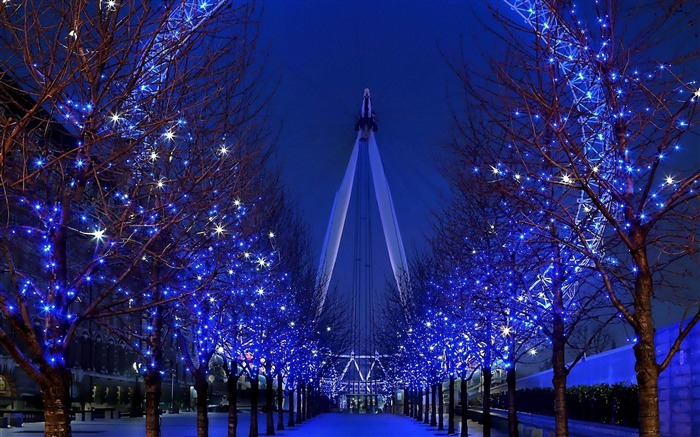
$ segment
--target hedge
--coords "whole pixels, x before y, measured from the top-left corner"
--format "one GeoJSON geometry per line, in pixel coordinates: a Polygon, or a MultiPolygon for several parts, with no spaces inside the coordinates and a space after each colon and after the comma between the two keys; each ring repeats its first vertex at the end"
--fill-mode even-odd
{"type": "MultiPolygon", "coordinates": [[[[569,419],[587,421],[633,427],[638,427],[638,387],[633,384],[618,383],[613,385],[607,384],[567,387],[567,415],[569,419]]],[[[550,388],[531,388],[516,390],[517,411],[527,413],[550,416],[554,416],[554,390],[550,388]]],[[[507,409],[507,393],[506,392],[491,395],[492,408],[507,409]]]]}

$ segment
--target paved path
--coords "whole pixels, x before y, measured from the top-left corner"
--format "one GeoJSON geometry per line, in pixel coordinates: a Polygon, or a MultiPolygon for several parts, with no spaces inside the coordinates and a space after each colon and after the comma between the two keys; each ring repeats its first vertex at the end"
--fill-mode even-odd
{"type": "MultiPolygon", "coordinates": [[[[297,426],[275,433],[281,437],[428,437],[447,436],[446,431],[441,431],[405,416],[389,414],[378,414],[374,415],[356,414],[327,413],[308,420],[297,426]]],[[[98,437],[144,437],[144,419],[123,418],[111,421],[97,420],[90,422],[73,422],[74,436],[88,435],[98,437]]],[[[163,415],[162,437],[196,437],[195,418],[194,413],[185,413],[177,415],[163,415]]],[[[43,423],[31,423],[20,428],[0,429],[0,437],[43,436],[43,423]]],[[[223,413],[210,413],[210,437],[226,437],[226,423],[227,415],[223,413]]],[[[249,415],[242,412],[239,416],[238,436],[244,437],[248,436],[249,415]]],[[[482,437],[481,429],[478,424],[470,422],[469,437],[482,437]]],[[[264,436],[265,428],[264,416],[260,416],[260,435],[264,436]]],[[[491,437],[505,437],[505,434],[493,432],[491,437]]]]}

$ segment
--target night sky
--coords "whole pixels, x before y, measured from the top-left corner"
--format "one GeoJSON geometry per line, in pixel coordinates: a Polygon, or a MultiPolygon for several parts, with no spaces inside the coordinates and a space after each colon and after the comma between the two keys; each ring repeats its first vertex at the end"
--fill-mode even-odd
{"type": "MultiPolygon", "coordinates": [[[[415,252],[427,249],[426,237],[431,231],[431,215],[439,209],[449,187],[440,174],[440,163],[448,159],[444,146],[452,137],[452,108],[463,112],[463,95],[458,81],[448,62],[459,58],[462,54],[473,69],[486,69],[486,54],[494,54],[494,36],[483,31],[484,25],[494,25],[488,3],[504,14],[512,13],[504,3],[471,0],[381,0],[264,0],[258,58],[266,60],[265,75],[269,83],[278,83],[269,108],[272,122],[282,125],[274,162],[282,166],[282,177],[292,201],[309,226],[314,264],[318,262],[335,194],[345,171],[355,138],[354,121],[359,112],[363,89],[370,88],[379,126],[376,138],[391,191],[409,263],[415,252]]],[[[353,224],[352,199],[331,287],[346,289],[352,281],[353,224]]],[[[373,220],[375,243],[374,258],[375,288],[383,289],[391,274],[376,209],[373,220]]],[[[674,310],[661,310],[661,325],[679,318],[674,310]]]]}
{"type": "MultiPolygon", "coordinates": [[[[455,1],[293,1],[269,0],[264,3],[261,31],[260,54],[267,54],[267,77],[280,81],[270,107],[273,119],[282,123],[276,160],[283,165],[283,179],[294,202],[298,206],[310,228],[314,262],[318,260],[336,191],[344,174],[355,138],[354,122],[360,108],[364,88],[371,89],[373,109],[377,114],[379,127],[376,137],[394,202],[408,257],[426,247],[426,235],[430,233],[430,216],[438,207],[448,188],[439,171],[440,161],[444,159],[444,146],[451,138],[452,115],[449,102],[458,103],[461,95],[456,77],[447,62],[459,56],[461,40],[471,62],[481,63],[485,42],[475,40],[475,11],[485,17],[488,13],[482,2],[455,1]]],[[[344,262],[344,253],[352,253],[352,200],[333,279],[342,281],[349,268],[344,262]]],[[[386,249],[380,245],[374,259],[378,270],[386,269],[380,276],[390,278],[386,249]]],[[[372,224],[378,228],[375,239],[383,245],[377,214],[372,224]]]]}

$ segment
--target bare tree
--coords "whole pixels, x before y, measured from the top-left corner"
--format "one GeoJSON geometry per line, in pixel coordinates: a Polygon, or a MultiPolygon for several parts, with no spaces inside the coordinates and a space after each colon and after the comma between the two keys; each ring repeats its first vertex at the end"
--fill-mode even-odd
{"type": "MultiPolygon", "coordinates": [[[[182,248],[207,244],[225,218],[211,212],[210,206],[222,201],[224,189],[246,183],[236,177],[248,158],[237,144],[246,143],[254,106],[246,99],[248,83],[243,75],[251,61],[247,53],[250,35],[235,39],[231,29],[244,28],[250,17],[248,7],[199,9],[192,16],[185,2],[175,2],[153,9],[147,1],[60,3],[38,1],[0,4],[3,111],[0,158],[3,204],[0,244],[3,270],[7,273],[0,306],[7,322],[0,332],[0,344],[40,388],[45,402],[46,436],[70,436],[68,347],[82,321],[124,319],[116,326],[135,325],[143,329],[124,336],[144,354],[144,370],[154,390],[148,397],[149,411],[157,411],[162,363],[162,308],[177,295],[193,291],[178,287],[171,281],[193,261],[182,248]],[[188,28],[187,16],[202,26],[188,28]],[[96,288],[96,296],[87,297],[87,287],[96,288]],[[173,29],[188,30],[174,39],[173,29]],[[226,82],[212,80],[215,70],[226,82]],[[233,159],[229,151],[243,152],[233,159]],[[217,35],[231,35],[230,41],[217,35]]],[[[148,436],[159,435],[157,412],[147,416],[148,436]]]]}
{"type": "MultiPolygon", "coordinates": [[[[518,1],[513,12],[525,19],[525,26],[499,13],[506,32],[499,33],[509,48],[506,60],[492,63],[491,77],[465,82],[473,102],[484,115],[481,144],[484,155],[476,157],[481,178],[518,205],[514,214],[544,244],[548,243],[561,262],[553,264],[551,288],[559,287],[574,300],[582,285],[575,280],[567,284],[562,268],[576,275],[593,270],[599,279],[590,286],[604,288],[611,305],[632,328],[637,336],[634,349],[640,397],[640,436],[659,436],[658,378],[700,317],[698,298],[684,292],[682,275],[687,273],[688,260],[697,250],[700,164],[695,153],[683,157],[682,139],[696,136],[698,85],[687,76],[695,72],[698,60],[697,45],[677,44],[674,29],[684,29],[698,13],[698,5],[675,1],[662,5],[653,2],[627,7],[614,1],[598,3],[594,11],[583,11],[583,17],[571,16],[573,8],[543,0],[527,9],[518,1]],[[686,317],[669,349],[659,351],[655,343],[654,301],[663,299],[678,307],[686,317]],[[585,26],[587,22],[596,23],[595,28],[585,26]]],[[[566,429],[557,427],[557,435],[566,435],[566,429]]],[[[559,308],[562,302],[555,300],[551,304],[559,308]]]]}

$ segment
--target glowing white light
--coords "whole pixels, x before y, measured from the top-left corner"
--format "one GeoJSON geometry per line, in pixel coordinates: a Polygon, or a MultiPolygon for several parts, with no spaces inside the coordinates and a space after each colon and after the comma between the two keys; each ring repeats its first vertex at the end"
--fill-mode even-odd
{"type": "Polygon", "coordinates": [[[239,199],[235,199],[233,203],[234,203],[234,206],[238,206],[237,207],[241,205],[241,201],[239,199]]]}
{"type": "Polygon", "coordinates": [[[571,178],[568,174],[564,174],[562,177],[562,182],[565,184],[569,185],[572,183],[572,179],[571,178]]]}
{"type": "Polygon", "coordinates": [[[269,232],[268,237],[270,238],[274,238],[275,236],[275,234],[273,232],[269,232]]]}
{"type": "Polygon", "coordinates": [[[219,236],[223,235],[225,233],[225,229],[221,224],[217,224],[214,229],[215,233],[219,236]]]}
{"type": "Polygon", "coordinates": [[[592,169],[593,174],[594,173],[598,173],[599,169],[599,167],[598,166],[594,166],[592,169]]]}
{"type": "Polygon", "coordinates": [[[668,175],[670,176],[666,176],[665,181],[666,184],[668,185],[672,185],[676,182],[675,181],[672,176],[668,175]]]}
{"type": "Polygon", "coordinates": [[[700,98],[700,88],[697,88],[699,89],[694,92],[694,96],[700,98]]]}
{"type": "Polygon", "coordinates": [[[245,251],[243,255],[246,259],[250,258],[251,254],[250,256],[250,253],[246,252],[245,251]]]}
{"type": "Polygon", "coordinates": [[[511,334],[512,330],[510,326],[505,326],[501,328],[501,331],[504,336],[507,336],[511,334]]]}
{"type": "Polygon", "coordinates": [[[168,129],[163,135],[167,140],[171,140],[174,139],[175,136],[174,132],[170,129],[168,129]]]}
{"type": "Polygon", "coordinates": [[[257,294],[262,296],[264,293],[264,289],[262,288],[258,288],[256,291],[257,294]]]}
{"type": "Polygon", "coordinates": [[[87,235],[90,235],[94,238],[92,239],[98,241],[96,242],[101,242],[106,238],[104,234],[105,230],[103,229],[99,229],[92,232],[88,232],[87,235]]]}
{"type": "Polygon", "coordinates": [[[159,189],[164,187],[165,183],[164,183],[163,179],[161,179],[157,182],[157,186],[159,189]]]}
{"type": "Polygon", "coordinates": [[[529,354],[533,356],[537,355],[537,351],[535,349],[531,349],[529,352],[529,354]]]}
{"type": "Polygon", "coordinates": [[[120,120],[121,122],[121,117],[118,113],[114,113],[110,115],[110,120],[114,123],[118,123],[120,120]]]}
{"type": "Polygon", "coordinates": [[[108,11],[115,11],[117,7],[117,1],[115,0],[106,0],[104,3],[108,11]]]}
{"type": "Polygon", "coordinates": [[[226,148],[227,147],[222,145],[219,150],[219,154],[222,155],[227,155],[228,151],[230,151],[226,148]]]}
{"type": "Polygon", "coordinates": [[[267,262],[264,257],[259,257],[256,261],[259,267],[265,267],[267,264],[267,262]]]}
{"type": "Polygon", "coordinates": [[[159,156],[156,152],[157,151],[152,151],[150,155],[150,159],[153,161],[157,160],[159,156]]]}

